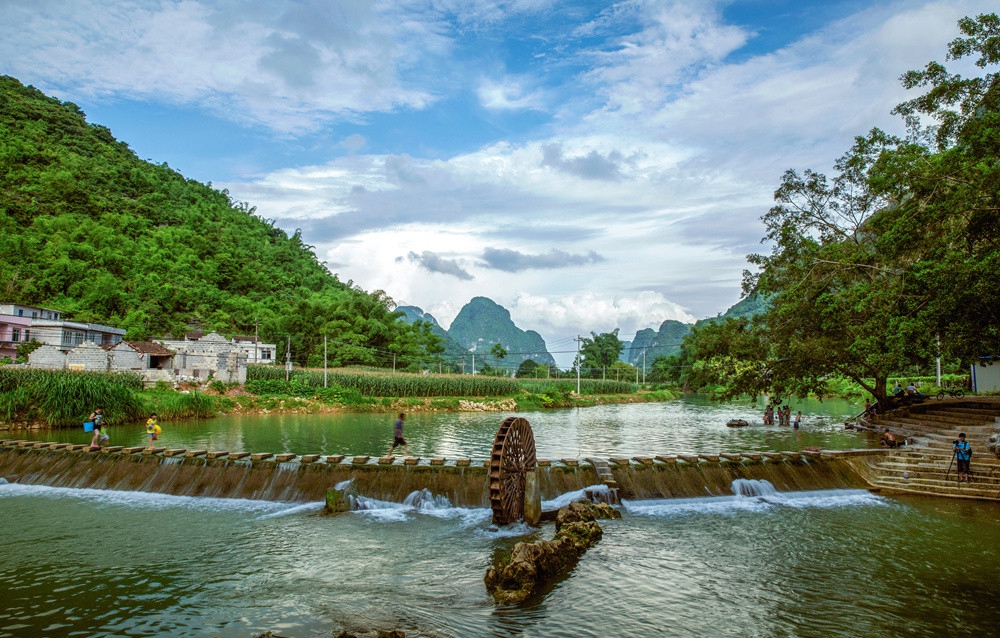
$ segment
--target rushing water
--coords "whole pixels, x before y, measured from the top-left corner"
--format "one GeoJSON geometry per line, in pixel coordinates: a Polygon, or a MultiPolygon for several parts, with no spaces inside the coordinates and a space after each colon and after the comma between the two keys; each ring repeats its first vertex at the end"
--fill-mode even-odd
{"type": "MultiPolygon", "coordinates": [[[[534,430],[539,457],[546,458],[649,455],[692,452],[727,452],[799,450],[806,446],[821,446],[830,450],[870,446],[867,436],[843,429],[845,419],[859,411],[857,406],[842,400],[802,401],[793,407],[805,414],[801,430],[777,426],[726,427],[727,420],[737,417],[760,424],[760,409],[748,404],[719,405],[692,398],[664,403],[610,405],[587,408],[523,413],[534,430]]],[[[160,446],[254,452],[385,455],[392,438],[393,414],[352,414],[294,415],[229,416],[208,420],[164,423],[160,446]]],[[[405,431],[411,453],[421,456],[487,456],[499,425],[506,413],[415,413],[408,415],[405,431]]],[[[21,431],[2,433],[4,437],[31,438],[81,443],[91,440],[81,429],[49,431],[21,431]]],[[[114,445],[144,445],[146,441],[142,424],[109,428],[114,445]]]]}
{"type": "Polygon", "coordinates": [[[764,488],[755,496],[626,502],[623,520],[601,522],[606,535],[569,574],[536,599],[516,607],[494,607],[481,581],[488,564],[520,539],[551,536],[552,528],[490,531],[488,510],[452,508],[440,499],[418,494],[407,504],[367,502],[364,509],[334,517],[318,516],[319,504],[293,506],[277,503],[11,485],[0,485],[5,541],[0,547],[0,636],[91,635],[247,637],[269,629],[294,638],[328,636],[341,630],[403,629],[407,636],[978,636],[991,634],[1000,618],[1000,564],[994,557],[1000,538],[996,505],[926,499],[894,500],[853,490],[780,494],[764,488]]]}

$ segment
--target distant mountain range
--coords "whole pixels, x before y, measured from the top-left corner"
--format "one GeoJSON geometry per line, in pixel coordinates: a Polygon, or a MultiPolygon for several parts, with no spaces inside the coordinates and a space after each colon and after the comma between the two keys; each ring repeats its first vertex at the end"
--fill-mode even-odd
{"type": "MultiPolygon", "coordinates": [[[[395,309],[404,313],[404,319],[408,324],[420,320],[430,323],[432,332],[443,340],[445,349],[443,358],[454,365],[465,365],[471,371],[473,353],[477,354],[476,369],[482,368],[483,364],[516,366],[525,360],[530,359],[541,365],[557,365],[540,334],[532,330],[521,330],[512,320],[509,311],[487,297],[475,297],[463,307],[446,331],[432,315],[415,306],[400,306],[395,309]],[[489,352],[499,342],[509,354],[503,361],[498,362],[489,352]]],[[[766,302],[755,297],[740,301],[723,314],[688,324],[673,320],[665,320],[657,330],[648,328],[638,331],[632,341],[624,341],[620,360],[633,365],[642,366],[644,350],[648,367],[656,357],[679,353],[682,340],[695,325],[723,320],[730,317],[754,316],[766,309],[766,302]]]]}
{"type": "Polygon", "coordinates": [[[396,309],[404,313],[403,319],[409,323],[421,320],[430,323],[432,332],[443,339],[445,350],[443,358],[456,366],[465,363],[471,371],[473,352],[476,356],[475,368],[480,369],[484,365],[517,366],[526,359],[530,359],[541,365],[557,365],[540,334],[532,330],[524,331],[517,327],[512,320],[509,311],[486,297],[476,297],[464,306],[454,320],[448,330],[443,329],[432,315],[415,306],[400,306],[396,309]],[[490,353],[491,348],[498,343],[510,354],[501,361],[496,360],[490,353]]]}
{"type": "Polygon", "coordinates": [[[723,321],[728,318],[752,317],[766,310],[767,302],[755,296],[739,301],[724,313],[716,316],[700,320],[693,324],[688,324],[673,320],[665,320],[656,332],[651,327],[638,331],[632,341],[624,341],[622,351],[619,360],[634,365],[642,365],[644,349],[648,366],[656,357],[678,354],[684,337],[690,332],[693,327],[708,323],[723,321]]]}

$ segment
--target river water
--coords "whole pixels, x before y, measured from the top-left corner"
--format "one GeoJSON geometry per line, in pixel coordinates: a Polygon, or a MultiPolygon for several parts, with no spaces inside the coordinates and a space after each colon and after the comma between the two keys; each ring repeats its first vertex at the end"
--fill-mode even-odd
{"type": "MultiPolygon", "coordinates": [[[[868,436],[844,429],[844,419],[860,411],[859,407],[844,400],[803,400],[794,407],[805,415],[801,430],[776,426],[727,427],[725,422],[736,417],[760,424],[760,410],[748,403],[719,405],[695,397],[673,402],[598,406],[588,408],[519,413],[532,423],[539,458],[573,458],[670,454],[690,452],[797,451],[806,446],[820,446],[831,450],[870,446],[868,436]]],[[[395,414],[272,414],[222,417],[215,419],[164,423],[160,446],[193,449],[306,454],[310,453],[379,456],[389,451],[395,414]]],[[[487,457],[497,429],[507,414],[479,413],[414,413],[407,416],[405,431],[411,453],[420,456],[487,457]]],[[[91,437],[80,429],[46,431],[17,431],[0,433],[0,438],[18,438],[80,443],[89,442],[91,437]]],[[[131,446],[146,444],[143,424],[110,427],[111,444],[131,446]]]]}
{"type": "MultiPolygon", "coordinates": [[[[495,607],[481,582],[488,564],[518,541],[551,537],[553,527],[493,529],[488,510],[457,508],[427,494],[410,505],[364,501],[364,509],[332,517],[318,515],[322,506],[0,484],[4,539],[0,547],[0,636],[251,636],[269,629],[290,637],[316,637],[347,630],[403,629],[407,636],[980,636],[993,634],[1000,616],[999,508],[995,504],[882,497],[858,489],[775,494],[759,485],[761,495],[625,502],[623,520],[601,522],[606,534],[572,571],[537,598],[517,607],[495,607]]],[[[629,419],[600,431],[588,410],[531,415],[540,449],[553,456],[619,452],[789,448],[796,433],[717,427],[716,417],[731,418],[735,410],[688,403],[597,408],[629,419]],[[675,423],[691,423],[693,439],[651,427],[632,433],[636,419],[666,431],[675,423]]],[[[371,441],[314,434],[319,425],[288,426],[280,436],[231,438],[237,425],[217,426],[200,441],[237,449],[265,448],[356,453],[384,444],[385,415],[371,418],[371,441]],[[300,443],[299,435],[319,437],[300,443]]],[[[476,454],[492,434],[473,434],[468,415],[435,415],[408,425],[407,433],[420,453],[476,454]],[[432,446],[430,435],[450,432],[451,440],[432,446]]],[[[853,406],[843,405],[841,414],[815,415],[798,435],[827,445],[858,446],[865,441],[835,426],[853,406]]],[[[187,445],[196,436],[193,424],[164,428],[187,445]]],[[[481,421],[495,431],[498,414],[481,421]]]]}

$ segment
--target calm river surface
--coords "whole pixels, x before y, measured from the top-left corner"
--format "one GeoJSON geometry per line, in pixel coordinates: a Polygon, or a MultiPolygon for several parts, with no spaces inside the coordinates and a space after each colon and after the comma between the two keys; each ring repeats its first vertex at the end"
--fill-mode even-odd
{"type": "MultiPolygon", "coordinates": [[[[1000,613],[999,508],[996,504],[884,497],[853,489],[754,496],[626,502],[622,521],[603,521],[604,539],[584,556],[574,570],[534,601],[513,608],[495,607],[481,581],[490,562],[519,540],[552,537],[553,527],[492,529],[489,510],[454,508],[440,499],[425,499],[421,508],[369,501],[369,509],[326,518],[317,514],[322,506],[0,484],[4,539],[0,547],[0,636],[251,636],[269,629],[293,638],[328,636],[341,630],[403,629],[407,636],[975,636],[996,635],[1000,613]]],[[[726,428],[717,421],[740,415],[737,410],[684,402],[530,414],[542,452],[551,456],[692,450],[789,449],[794,443],[846,447],[864,445],[866,440],[842,431],[842,418],[853,406],[823,414],[812,409],[803,432],[726,428]]],[[[239,449],[375,453],[383,447],[392,419],[379,417],[234,419],[167,426],[171,444],[239,449]],[[341,418],[361,425],[368,434],[347,436],[341,418]]],[[[406,431],[420,454],[482,455],[500,415],[416,415],[406,431]]]]}
{"type": "MultiPolygon", "coordinates": [[[[748,404],[720,405],[693,398],[673,402],[598,406],[588,408],[522,413],[532,425],[539,457],[546,458],[683,453],[799,450],[808,445],[839,449],[870,446],[867,435],[844,430],[843,421],[861,410],[858,406],[843,400],[801,401],[794,406],[805,415],[801,430],[778,426],[729,428],[724,424],[733,417],[761,423],[760,409],[748,404]]],[[[306,454],[383,455],[392,441],[393,414],[329,414],[325,415],[267,415],[229,416],[205,421],[163,422],[160,446],[193,449],[306,454]]],[[[508,413],[414,413],[407,416],[405,431],[411,453],[420,456],[487,457],[498,427],[508,413]]],[[[46,431],[20,431],[0,433],[1,438],[24,438],[83,443],[91,440],[81,429],[46,431]]],[[[143,424],[109,427],[112,445],[146,445],[143,424]]]]}

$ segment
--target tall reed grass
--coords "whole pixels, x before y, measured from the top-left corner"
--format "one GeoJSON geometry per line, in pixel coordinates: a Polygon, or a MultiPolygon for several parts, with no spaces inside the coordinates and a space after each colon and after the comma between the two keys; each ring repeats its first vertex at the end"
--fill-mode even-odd
{"type": "Polygon", "coordinates": [[[142,376],[131,372],[110,373],[12,368],[0,367],[0,420],[7,422],[26,422],[39,421],[50,426],[77,426],[98,406],[103,407],[107,423],[123,423],[137,420],[145,413],[145,405],[140,395],[143,385],[142,376]]]}
{"type": "Polygon", "coordinates": [[[171,391],[163,392],[149,392],[146,397],[147,401],[146,412],[155,412],[162,420],[173,420],[189,418],[210,418],[218,415],[219,409],[216,397],[202,392],[194,391],[187,393],[171,391]]]}

